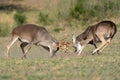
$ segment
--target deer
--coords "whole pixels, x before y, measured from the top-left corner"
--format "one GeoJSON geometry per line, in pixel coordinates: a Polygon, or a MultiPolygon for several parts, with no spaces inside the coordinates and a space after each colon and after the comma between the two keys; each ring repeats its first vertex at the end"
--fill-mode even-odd
{"type": "Polygon", "coordinates": [[[12,36],[10,41],[9,42],[7,46],[7,51],[6,56],[8,59],[10,55],[9,51],[12,45],[18,40],[21,42],[20,46],[22,50],[23,54],[23,57],[21,58],[26,58],[26,53],[30,50],[33,45],[40,46],[41,46],[50,52],[50,55],[51,57],[55,55],[55,54],[59,49],[58,44],[59,46],[59,42],[53,37],[49,34],[49,33],[44,27],[33,24],[24,24],[26,25],[21,25],[17,27],[15,27],[12,31],[12,36]],[[26,46],[28,46],[26,50],[25,49],[26,46]]]}
{"type": "Polygon", "coordinates": [[[73,46],[75,49],[75,51],[77,54],[79,56],[86,45],[89,44],[94,45],[95,49],[95,50],[92,51],[92,55],[96,54],[96,53],[98,54],[104,50],[104,48],[106,48],[110,43],[112,39],[116,33],[117,31],[116,24],[114,22],[107,20],[99,22],[98,23],[90,26],[86,29],[86,30],[76,37],[75,37],[74,33],[72,39],[73,46]],[[100,42],[101,43],[97,48],[96,44],[100,42]]]}

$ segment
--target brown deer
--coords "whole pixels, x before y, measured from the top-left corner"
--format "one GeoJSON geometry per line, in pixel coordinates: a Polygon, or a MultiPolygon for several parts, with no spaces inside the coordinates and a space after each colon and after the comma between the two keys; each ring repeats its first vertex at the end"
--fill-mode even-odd
{"type": "Polygon", "coordinates": [[[25,25],[19,26],[13,29],[12,33],[12,37],[8,45],[7,46],[7,52],[6,57],[8,58],[10,54],[9,55],[9,50],[12,45],[13,45],[16,40],[20,40],[21,42],[20,46],[22,50],[23,54],[23,57],[26,58],[26,54],[30,49],[32,46],[32,45],[41,46],[46,49],[50,51],[50,56],[54,56],[55,54],[59,49],[58,45],[59,45],[58,41],[49,34],[47,30],[43,27],[32,24],[27,24],[25,25]],[[24,48],[29,44],[28,48],[25,50],[24,48]]]}
{"type": "Polygon", "coordinates": [[[78,54],[79,55],[80,55],[82,51],[85,46],[85,45],[90,44],[94,45],[96,49],[91,53],[93,54],[98,53],[102,51],[105,47],[107,47],[111,40],[114,36],[116,33],[117,29],[115,23],[114,23],[111,21],[103,21],[101,22],[100,22],[97,24],[90,26],[81,34],[76,37],[73,35],[73,39],[72,37],[73,42],[73,46],[75,49],[75,50],[78,54]],[[99,42],[103,43],[98,47],[97,48],[96,43],[98,43],[99,42]]]}

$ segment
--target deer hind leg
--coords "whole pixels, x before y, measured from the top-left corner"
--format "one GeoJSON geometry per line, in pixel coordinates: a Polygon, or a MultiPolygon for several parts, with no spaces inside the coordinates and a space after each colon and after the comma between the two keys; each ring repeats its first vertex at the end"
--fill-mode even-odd
{"type": "Polygon", "coordinates": [[[104,48],[106,48],[110,43],[111,39],[110,37],[107,41],[108,42],[104,45],[105,46],[98,51],[101,52],[102,52],[104,48]]]}
{"type": "Polygon", "coordinates": [[[14,35],[11,39],[7,46],[7,52],[5,56],[6,56],[8,59],[10,55],[9,51],[11,46],[15,43],[18,38],[19,37],[14,35]]]}
{"type": "Polygon", "coordinates": [[[105,47],[103,46],[105,46],[107,42],[104,38],[103,36],[99,37],[102,43],[99,47],[92,52],[93,56],[95,53],[101,51],[99,50],[105,47]]]}
{"type": "Polygon", "coordinates": [[[22,42],[20,45],[21,49],[23,53],[23,57],[26,58],[25,50],[23,49],[29,44],[25,42],[22,42]]]}

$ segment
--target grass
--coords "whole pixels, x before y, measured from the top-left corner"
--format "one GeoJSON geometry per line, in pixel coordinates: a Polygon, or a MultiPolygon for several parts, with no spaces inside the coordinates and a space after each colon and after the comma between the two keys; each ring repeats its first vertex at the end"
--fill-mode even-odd
{"type": "MultiPolygon", "coordinates": [[[[0,61],[0,79],[3,80],[45,80],[87,80],[119,80],[120,78],[120,67],[120,56],[119,51],[120,53],[119,46],[120,42],[119,37],[120,32],[118,27],[118,31],[117,33],[113,39],[110,45],[103,51],[101,55],[91,55],[90,52],[95,48],[91,45],[87,45],[84,49],[82,55],[83,56],[79,56],[73,55],[75,53],[70,54],[70,55],[62,53],[61,50],[58,53],[57,51],[57,56],[52,58],[49,57],[49,53],[42,48],[40,47],[33,46],[29,53],[28,54],[29,58],[27,59],[21,59],[22,53],[22,52],[19,47],[19,42],[17,42],[11,47],[10,51],[11,55],[11,59],[4,59],[4,55],[6,51],[5,45],[6,45],[10,38],[6,37],[7,38],[0,38],[0,61]]],[[[57,34],[56,38],[61,38],[61,33],[55,33],[57,34]]],[[[69,37],[68,39],[70,40],[69,37]]],[[[63,34],[62,36],[64,36],[63,34]]],[[[73,50],[72,51],[73,53],[73,50]]]]}
{"type": "Polygon", "coordinates": [[[120,67],[119,69],[120,63],[119,61],[120,57],[114,56],[98,56],[92,57],[94,56],[89,56],[87,57],[76,57],[68,58],[62,59],[64,58],[54,59],[55,58],[47,59],[35,59],[31,60],[31,59],[24,60],[18,59],[4,60],[0,60],[0,79],[5,80],[11,80],[15,79],[29,80],[64,80],[84,80],[118,80],[120,79],[119,75],[120,67]]]}

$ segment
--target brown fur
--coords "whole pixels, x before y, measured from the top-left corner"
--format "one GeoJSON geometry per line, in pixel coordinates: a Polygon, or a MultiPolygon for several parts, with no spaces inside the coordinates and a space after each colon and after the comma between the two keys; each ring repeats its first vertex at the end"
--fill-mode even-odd
{"type": "Polygon", "coordinates": [[[9,57],[9,50],[10,48],[18,38],[21,42],[20,46],[23,52],[24,57],[26,57],[26,54],[32,46],[33,45],[39,46],[39,45],[46,49],[50,51],[50,55],[52,56],[55,55],[56,51],[58,51],[59,47],[58,49],[58,41],[49,34],[47,30],[43,27],[32,24],[28,24],[20,26],[19,26],[13,29],[12,33],[12,37],[8,45],[7,46],[7,52],[6,56],[9,57]],[[29,48],[25,51],[24,49],[29,43],[29,48]]]}
{"type": "MultiPolygon", "coordinates": [[[[97,24],[90,26],[81,34],[77,36],[75,40],[77,41],[74,43],[74,45],[79,44],[81,45],[82,49],[84,48],[86,44],[90,44],[94,45],[96,49],[93,51],[93,54],[100,51],[101,52],[105,47],[103,46],[108,45],[108,42],[109,44],[111,40],[114,36],[117,30],[115,23],[114,23],[111,21],[103,21],[101,22],[100,22],[97,24]],[[99,43],[97,42],[102,42],[102,43],[97,49],[96,43],[99,43]]],[[[80,54],[82,50],[79,50],[78,53],[80,54]]],[[[77,49],[77,46],[76,47],[77,49]]]]}

